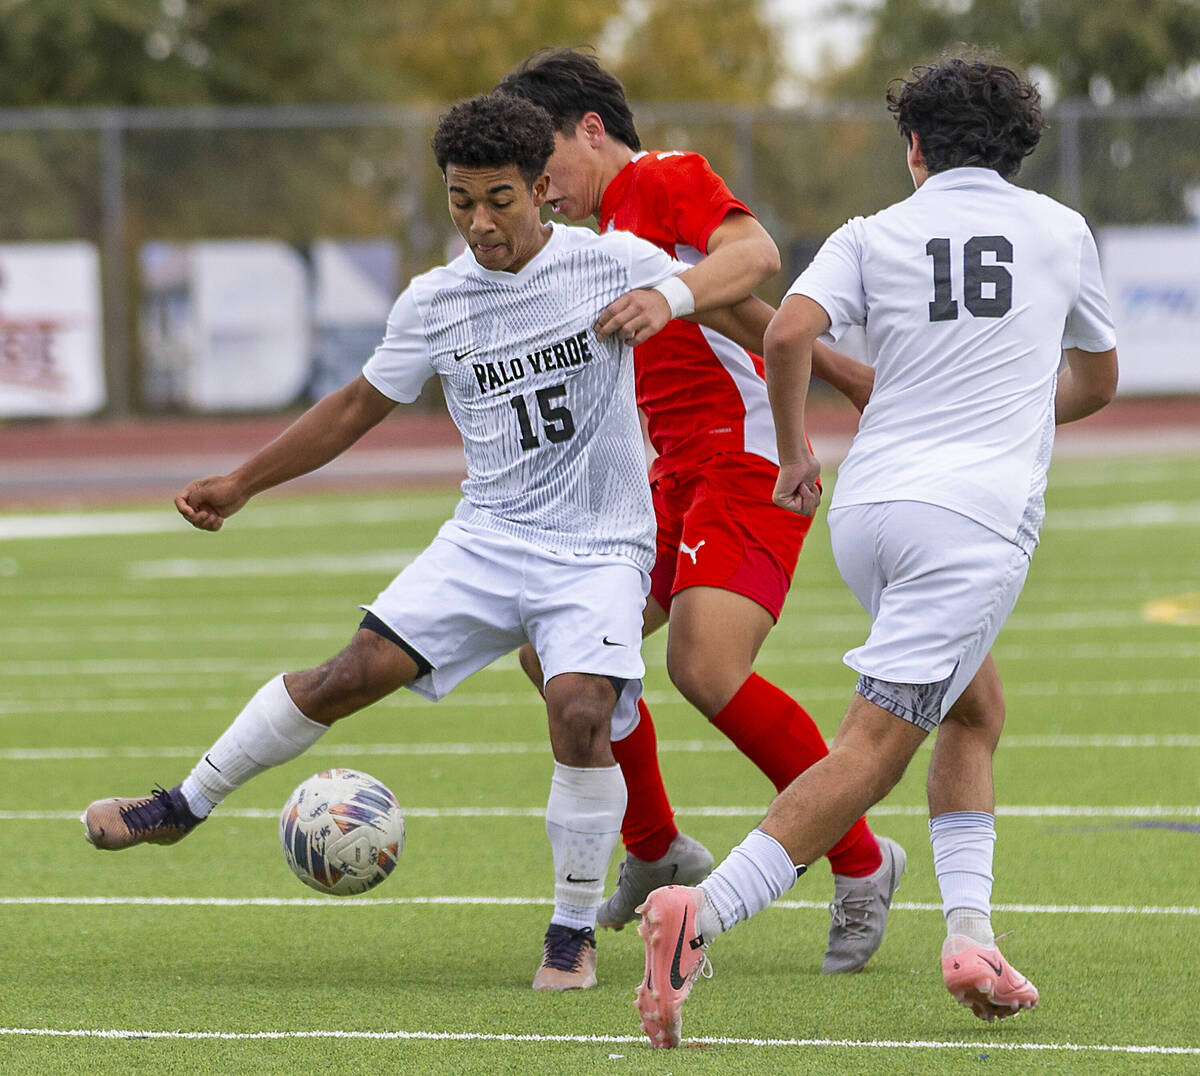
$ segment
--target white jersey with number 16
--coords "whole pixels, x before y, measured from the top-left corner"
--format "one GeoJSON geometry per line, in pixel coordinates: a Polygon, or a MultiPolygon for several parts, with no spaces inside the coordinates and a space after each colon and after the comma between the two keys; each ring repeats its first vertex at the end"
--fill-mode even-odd
{"type": "Polygon", "coordinates": [[[851,324],[864,324],[876,382],[849,455],[839,470],[831,507],[905,499],[935,504],[968,516],[1031,552],[1044,514],[1042,497],[1053,439],[1053,397],[1062,348],[1101,352],[1116,346],[1094,240],[1081,215],[1045,196],[1016,187],[988,168],[958,168],[931,175],[911,197],[869,218],[854,218],[831,236],[788,292],[808,296],[827,310],[834,340],[851,324]]]}

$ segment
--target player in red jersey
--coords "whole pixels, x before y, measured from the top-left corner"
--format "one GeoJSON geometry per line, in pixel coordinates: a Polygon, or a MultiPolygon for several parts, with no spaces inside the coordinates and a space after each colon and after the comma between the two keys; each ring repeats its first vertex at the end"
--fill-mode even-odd
{"type": "MultiPolygon", "coordinates": [[[[829,751],[810,715],[789,695],[754,672],[752,663],[781,610],[811,518],[798,517],[771,503],[779,463],[760,356],[712,330],[676,317],[661,294],[642,292],[617,301],[641,306],[632,325],[658,332],[635,349],[637,394],[657,457],[649,470],[658,522],[657,556],[644,618],[645,634],[669,623],[666,667],[674,685],[781,790],[829,751]]],[[[547,201],[570,221],[596,217],[601,229],[630,230],[722,282],[730,301],[745,297],[780,268],[777,248],[768,233],[698,153],[642,151],[622,85],[587,52],[552,48],[533,54],[497,87],[546,107],[557,131],[547,201]]],[[[601,909],[599,923],[620,929],[651,889],[710,866],[701,846],[678,831],[659,771],[654,728],[644,701],[636,732],[613,747],[630,792],[622,833],[627,852],[617,890],[601,909]]],[[[905,853],[896,842],[874,836],[861,817],[827,854],[836,880],[825,972],[861,970],[881,943],[890,902],[905,865],[905,853]]],[[[815,372],[862,406],[870,392],[871,370],[825,348],[816,356],[815,372]]],[[[521,656],[527,671],[536,672],[536,657],[526,647],[521,656]]],[[[771,309],[762,303],[764,329],[771,309]]]]}

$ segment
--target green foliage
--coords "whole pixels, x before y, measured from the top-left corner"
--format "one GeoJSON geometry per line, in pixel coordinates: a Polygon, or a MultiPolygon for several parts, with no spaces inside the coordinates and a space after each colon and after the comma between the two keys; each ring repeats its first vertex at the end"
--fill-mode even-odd
{"type": "Polygon", "coordinates": [[[400,6],[375,2],[344,4],[311,0],[97,0],[0,0],[3,30],[0,40],[0,101],[7,105],[172,105],[358,101],[380,99],[388,89],[379,69],[362,61],[363,53],[400,6]]]}
{"type": "Polygon", "coordinates": [[[1142,93],[1200,60],[1200,5],[1194,0],[983,0],[885,0],[867,5],[852,0],[843,6],[861,12],[871,27],[862,56],[823,87],[830,96],[880,96],[888,79],[904,75],[912,65],[935,59],[942,51],[968,43],[996,48],[1003,58],[1024,68],[1039,67],[1051,74],[1060,97],[1086,95],[1094,78],[1104,78],[1119,95],[1142,93]]]}
{"type": "Polygon", "coordinates": [[[784,68],[779,36],[765,20],[760,0],[653,0],[644,18],[635,24],[613,68],[624,83],[632,101],[714,101],[759,105],[769,100],[784,68]]]}
{"type": "Polygon", "coordinates": [[[631,94],[642,99],[760,101],[769,97],[782,69],[779,46],[764,17],[762,0],[654,0],[648,5],[598,4],[585,0],[367,0],[53,0],[0,0],[0,105],[157,105],[406,102],[442,103],[487,90],[524,56],[546,45],[596,46],[628,81],[631,94]],[[630,31],[628,45],[618,53],[604,44],[622,25],[630,31]]]}

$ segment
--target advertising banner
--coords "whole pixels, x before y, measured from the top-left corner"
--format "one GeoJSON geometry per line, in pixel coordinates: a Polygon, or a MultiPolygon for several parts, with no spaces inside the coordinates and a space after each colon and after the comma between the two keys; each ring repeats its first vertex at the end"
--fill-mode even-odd
{"type": "Polygon", "coordinates": [[[1120,368],[1119,395],[1144,395],[1200,392],[1200,227],[1112,227],[1098,231],[1097,237],[1106,287],[1113,310],[1120,368]]]}
{"type": "Polygon", "coordinates": [[[314,242],[311,248],[314,301],[314,365],[311,396],[319,398],[340,387],[356,376],[383,338],[388,316],[397,296],[400,261],[397,246],[389,240],[339,240],[322,239],[314,242]]]}
{"type": "Polygon", "coordinates": [[[278,409],[299,399],[310,377],[310,308],[307,266],[295,248],[274,240],[228,240],[182,244],[150,243],[141,252],[142,285],[141,334],[144,358],[144,396],[151,407],[179,406],[200,412],[278,409]]]}
{"type": "Polygon", "coordinates": [[[0,244],[0,417],[46,417],[87,415],[102,410],[106,402],[103,362],[102,304],[98,250],[87,242],[0,244]]]}

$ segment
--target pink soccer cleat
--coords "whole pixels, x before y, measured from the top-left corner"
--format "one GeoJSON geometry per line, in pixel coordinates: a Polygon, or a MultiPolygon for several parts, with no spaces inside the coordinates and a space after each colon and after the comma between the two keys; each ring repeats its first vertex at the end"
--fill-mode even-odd
{"type": "Polygon", "coordinates": [[[637,991],[635,1006],[640,1014],[642,1025],[654,1048],[672,1048],[679,1045],[681,1038],[681,1008],[698,976],[712,977],[712,970],[706,954],[707,943],[697,927],[697,918],[706,896],[700,889],[672,885],[654,890],[636,911],[642,916],[639,932],[645,943],[646,960],[644,978],[637,991]]]}
{"type": "Polygon", "coordinates": [[[963,935],[950,935],[943,944],[941,959],[943,978],[949,992],[978,1017],[987,1021],[1009,1017],[1024,1009],[1036,1008],[1040,996],[1034,985],[1009,964],[995,946],[988,948],[963,935]]]}

